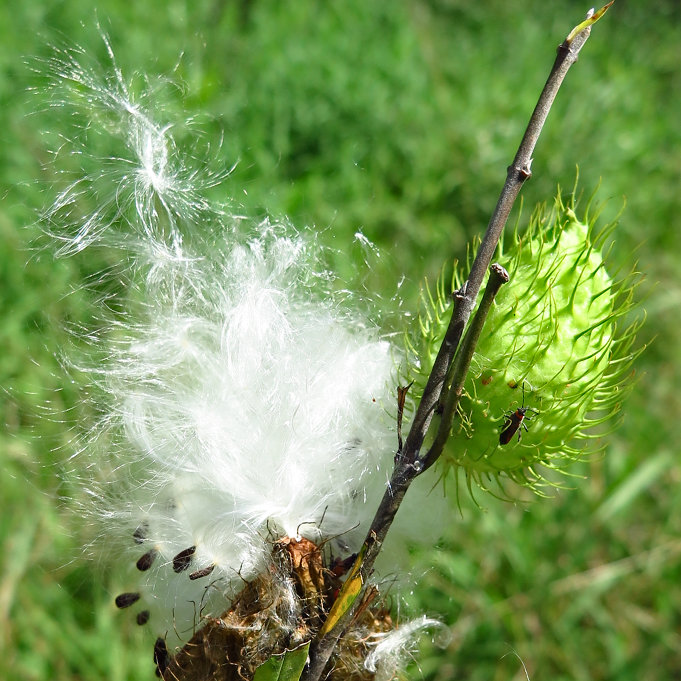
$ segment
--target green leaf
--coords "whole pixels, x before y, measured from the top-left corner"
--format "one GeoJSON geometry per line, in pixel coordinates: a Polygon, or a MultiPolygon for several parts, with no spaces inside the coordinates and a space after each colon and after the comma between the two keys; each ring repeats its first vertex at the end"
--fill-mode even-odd
{"type": "Polygon", "coordinates": [[[330,612],[318,635],[321,638],[331,631],[350,608],[360,593],[363,585],[363,580],[361,574],[361,567],[369,544],[365,541],[342,587],[338,596],[333,604],[330,612]]]}
{"type": "Polygon", "coordinates": [[[595,517],[602,523],[607,522],[614,516],[622,511],[632,507],[636,499],[653,485],[658,478],[673,467],[673,456],[669,451],[663,450],[649,459],[642,462],[636,466],[632,470],[602,502],[595,512],[595,517]]]}
{"type": "Polygon", "coordinates": [[[613,0],[597,11],[590,17],[576,26],[567,37],[565,43],[570,44],[577,34],[596,23],[601,18],[614,2],[616,0],[613,0]]]}
{"type": "Polygon", "coordinates": [[[308,657],[310,643],[308,642],[295,649],[286,651],[281,655],[275,655],[257,668],[253,677],[254,681],[298,681],[300,678],[308,657]]]}

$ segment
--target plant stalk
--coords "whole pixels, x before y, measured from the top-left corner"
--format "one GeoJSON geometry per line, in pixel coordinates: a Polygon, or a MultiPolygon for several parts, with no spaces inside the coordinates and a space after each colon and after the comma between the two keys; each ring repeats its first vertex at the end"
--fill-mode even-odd
{"type": "MultiPolygon", "coordinates": [[[[590,35],[591,26],[607,9],[608,5],[595,14],[591,10],[587,15],[587,20],[578,26],[559,47],[556,59],[529,122],[512,164],[508,167],[506,180],[466,281],[460,290],[455,293],[452,316],[413,419],[411,427],[403,448],[396,458],[394,470],[365,540],[366,549],[359,571],[365,586],[384,540],[411,482],[422,472],[437,460],[451,429],[451,424],[441,423],[435,442],[423,459],[418,458],[432,420],[445,388],[463,331],[469,320],[485,274],[489,267],[502,232],[517,197],[524,183],[531,175],[532,154],[551,107],[566,75],[590,35]]],[[[330,631],[313,642],[310,652],[310,663],[303,677],[304,681],[320,681],[336,644],[361,601],[360,596],[330,631]]],[[[466,347],[467,360],[462,356],[452,376],[452,388],[445,398],[445,422],[452,419],[480,330],[466,347]]],[[[494,292],[490,292],[489,306],[503,281],[497,281],[494,292]]],[[[484,323],[485,312],[479,322],[484,323]]]]}
{"type": "Polygon", "coordinates": [[[453,364],[451,386],[447,391],[444,407],[436,437],[428,451],[422,459],[422,473],[434,464],[442,452],[451,432],[454,418],[463,390],[463,386],[479,339],[493,302],[501,286],[509,281],[509,274],[500,264],[493,264],[490,268],[488,283],[479,306],[462,342],[453,364]]]}

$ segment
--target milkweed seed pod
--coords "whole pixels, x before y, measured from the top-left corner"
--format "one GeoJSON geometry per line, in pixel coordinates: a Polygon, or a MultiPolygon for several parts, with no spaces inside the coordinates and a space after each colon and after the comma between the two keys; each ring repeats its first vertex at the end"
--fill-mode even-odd
{"type": "MultiPolygon", "coordinates": [[[[557,481],[547,470],[564,470],[569,463],[601,448],[600,436],[610,427],[631,384],[629,378],[631,364],[638,352],[631,350],[640,321],[625,323],[633,304],[633,274],[618,281],[607,271],[604,247],[614,228],[614,223],[596,233],[594,228],[595,218],[588,214],[580,221],[572,205],[565,205],[559,194],[552,212],[541,206],[533,213],[527,230],[521,235],[516,229],[507,247],[500,246],[497,260],[510,272],[510,283],[501,288],[485,324],[466,382],[453,432],[442,459],[445,466],[464,473],[469,487],[472,481],[484,489],[507,478],[536,491],[557,481]]],[[[436,295],[424,288],[420,329],[422,334],[418,376],[427,376],[449,320],[448,303],[443,277],[439,278],[436,295]]],[[[452,280],[452,291],[458,288],[464,279],[457,270],[452,280]]]]}

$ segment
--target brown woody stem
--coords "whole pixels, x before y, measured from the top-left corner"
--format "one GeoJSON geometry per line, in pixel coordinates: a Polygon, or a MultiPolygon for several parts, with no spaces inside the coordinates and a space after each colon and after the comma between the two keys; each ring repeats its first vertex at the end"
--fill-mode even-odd
{"type": "MultiPolygon", "coordinates": [[[[507,170],[507,177],[465,284],[455,295],[452,316],[412,422],[410,430],[401,453],[397,456],[393,473],[365,540],[367,547],[360,570],[365,586],[383,542],[411,482],[422,472],[437,460],[451,429],[451,422],[447,426],[444,417],[434,444],[423,458],[419,459],[421,449],[437,407],[441,400],[448,376],[452,376],[452,388],[446,396],[444,413],[448,422],[453,417],[477,339],[472,337],[465,350],[468,359],[462,356],[454,368],[454,375],[451,369],[463,331],[469,320],[485,274],[489,268],[500,237],[522,185],[531,175],[532,154],[557,93],[566,75],[589,36],[592,27],[589,23],[581,30],[573,32],[558,48],[557,56],[513,161],[507,170]]],[[[357,598],[355,603],[330,631],[312,643],[310,664],[303,678],[307,681],[320,681],[335,646],[362,598],[357,598]]],[[[502,281],[498,281],[494,293],[490,293],[489,306],[502,281]]],[[[480,319],[480,325],[484,322],[485,313],[480,319]]]]}
{"type": "Polygon", "coordinates": [[[441,454],[452,429],[453,422],[463,390],[463,386],[481,333],[493,302],[501,286],[509,281],[509,274],[500,264],[493,264],[490,268],[490,274],[488,283],[479,306],[462,342],[453,364],[451,372],[452,376],[451,385],[447,392],[440,424],[434,441],[426,454],[422,459],[422,470],[424,471],[434,464],[441,454]]]}

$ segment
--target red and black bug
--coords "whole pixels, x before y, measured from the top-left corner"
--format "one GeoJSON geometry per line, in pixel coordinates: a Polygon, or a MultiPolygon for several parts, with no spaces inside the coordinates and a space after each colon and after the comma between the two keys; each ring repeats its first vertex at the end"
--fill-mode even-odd
{"type": "Polygon", "coordinates": [[[518,433],[518,441],[520,441],[523,428],[528,433],[527,423],[531,418],[531,416],[527,416],[528,412],[533,416],[538,414],[539,412],[533,408],[524,406],[524,384],[523,387],[523,397],[522,406],[513,411],[509,411],[505,413],[506,421],[499,437],[499,442],[502,446],[508,444],[516,433],[518,433]]]}

